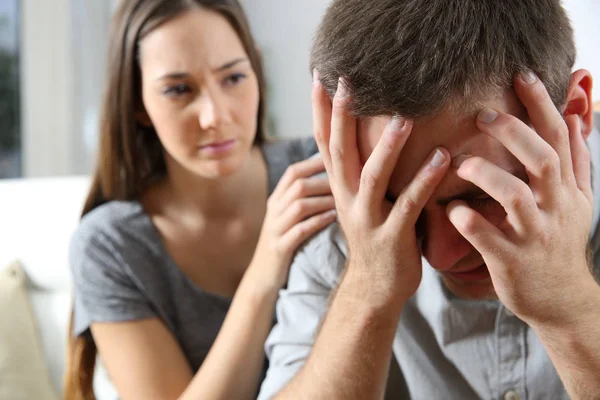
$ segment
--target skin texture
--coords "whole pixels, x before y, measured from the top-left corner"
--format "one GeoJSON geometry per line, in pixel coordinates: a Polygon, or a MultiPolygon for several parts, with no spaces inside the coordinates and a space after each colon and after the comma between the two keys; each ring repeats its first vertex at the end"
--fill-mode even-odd
{"type": "Polygon", "coordinates": [[[586,250],[593,209],[590,176],[590,156],[583,141],[592,130],[591,77],[587,71],[574,72],[562,116],[552,103],[542,83],[531,73],[514,78],[514,92],[483,99],[476,114],[449,109],[423,120],[411,121],[395,117],[385,122],[377,119],[355,120],[347,110],[349,95],[342,78],[332,104],[315,74],[313,93],[314,130],[331,182],[340,221],[349,246],[348,266],[306,365],[277,398],[354,399],[381,398],[385,386],[393,339],[405,301],[417,291],[421,277],[421,252],[441,274],[445,284],[457,296],[472,299],[497,298],[537,333],[572,399],[586,399],[600,392],[600,356],[596,344],[600,335],[600,290],[589,270],[586,250]],[[483,279],[465,282],[450,273],[477,266],[484,262],[488,271],[483,279]]]}
{"type": "Polygon", "coordinates": [[[93,323],[91,329],[98,350],[122,399],[250,399],[256,396],[264,361],[263,345],[271,326],[277,292],[286,280],[291,258],[296,248],[310,236],[335,220],[334,202],[327,179],[310,178],[324,169],[320,158],[306,160],[290,166],[271,195],[267,193],[268,181],[266,165],[260,149],[254,145],[259,97],[257,80],[241,41],[224,17],[209,10],[195,9],[170,20],[149,33],[140,44],[143,106],[137,116],[140,123],[154,127],[163,146],[169,176],[144,193],[141,202],[155,225],[169,254],[184,273],[205,291],[233,298],[231,306],[219,333],[199,371],[193,371],[180,345],[173,334],[159,318],[117,323],[93,323]],[[209,146],[231,140],[226,149],[215,150],[209,146]]]}

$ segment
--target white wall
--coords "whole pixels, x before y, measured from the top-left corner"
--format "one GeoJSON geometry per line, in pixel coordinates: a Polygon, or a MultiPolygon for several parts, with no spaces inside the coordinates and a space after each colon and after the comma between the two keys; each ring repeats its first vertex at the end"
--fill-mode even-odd
{"type": "Polygon", "coordinates": [[[243,3],[265,61],[265,71],[268,83],[268,100],[269,114],[274,117],[272,134],[282,137],[312,136],[311,81],[309,67],[309,54],[313,34],[330,0],[245,0],[243,3]]]}
{"type": "MultiPolygon", "coordinates": [[[[22,0],[22,119],[24,154],[24,173],[28,176],[78,174],[89,172],[94,157],[97,129],[97,115],[104,83],[105,51],[110,13],[119,0],[56,0],[52,1],[22,0]]],[[[267,78],[269,83],[269,106],[275,134],[282,137],[310,136],[312,132],[310,92],[309,54],[313,33],[331,0],[242,0],[249,16],[254,33],[264,55],[267,78]]],[[[600,23],[600,0],[563,0],[571,16],[575,30],[579,56],[575,67],[589,69],[598,81],[594,91],[595,101],[600,101],[600,23]]]]}
{"type": "Polygon", "coordinates": [[[21,0],[22,21],[21,30],[21,64],[23,159],[23,172],[26,177],[80,174],[88,173],[94,161],[94,150],[90,143],[96,144],[97,114],[104,83],[105,52],[110,16],[110,4],[104,0],[55,0],[51,1],[21,0]]]}
{"type": "Polygon", "coordinates": [[[73,128],[71,122],[74,99],[72,95],[72,69],[70,39],[70,17],[68,0],[56,0],[52,2],[33,0],[23,0],[21,4],[22,19],[21,32],[21,72],[22,130],[23,172],[25,176],[56,175],[67,174],[72,171],[71,163],[73,128]]]}
{"type": "Polygon", "coordinates": [[[578,56],[575,69],[584,68],[589,70],[595,79],[595,86],[593,90],[593,95],[594,101],[600,101],[600,1],[596,0],[563,0],[563,4],[568,11],[575,30],[575,37],[578,50],[578,56]]]}

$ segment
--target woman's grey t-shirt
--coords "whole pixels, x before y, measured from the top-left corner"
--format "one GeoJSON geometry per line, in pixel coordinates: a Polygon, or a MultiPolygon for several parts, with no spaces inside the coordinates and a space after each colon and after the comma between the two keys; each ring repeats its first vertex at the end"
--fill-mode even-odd
{"type": "MultiPolygon", "coordinates": [[[[70,249],[70,261],[74,283],[74,317],[73,334],[78,335],[89,335],[89,326],[95,322],[114,322],[138,320],[157,317],[162,320],[178,341],[194,372],[198,370],[216,338],[231,303],[231,299],[206,292],[196,285],[180,270],[167,252],[155,227],[139,202],[112,201],[96,208],[85,216],[72,238],[70,249]]],[[[302,140],[284,141],[262,145],[269,176],[269,192],[270,194],[289,165],[310,157],[318,151],[313,139],[302,140]]]]}

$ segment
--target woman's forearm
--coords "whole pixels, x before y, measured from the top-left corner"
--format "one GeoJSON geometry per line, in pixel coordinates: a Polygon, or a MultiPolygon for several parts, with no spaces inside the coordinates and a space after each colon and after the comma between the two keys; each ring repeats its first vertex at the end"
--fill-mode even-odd
{"type": "Polygon", "coordinates": [[[250,267],[242,279],[220,331],[206,359],[188,387],[180,398],[181,400],[204,399],[255,399],[264,362],[264,343],[272,325],[274,309],[278,291],[274,288],[266,287],[260,283],[260,278],[250,267]]]}

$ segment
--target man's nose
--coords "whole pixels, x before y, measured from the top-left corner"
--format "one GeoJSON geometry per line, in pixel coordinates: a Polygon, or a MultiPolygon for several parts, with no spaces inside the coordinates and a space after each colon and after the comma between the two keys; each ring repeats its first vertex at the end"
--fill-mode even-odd
{"type": "Polygon", "coordinates": [[[426,223],[426,232],[422,247],[423,254],[431,266],[438,270],[445,270],[450,268],[475,250],[472,246],[453,226],[444,213],[436,216],[428,216],[426,223]]]}

